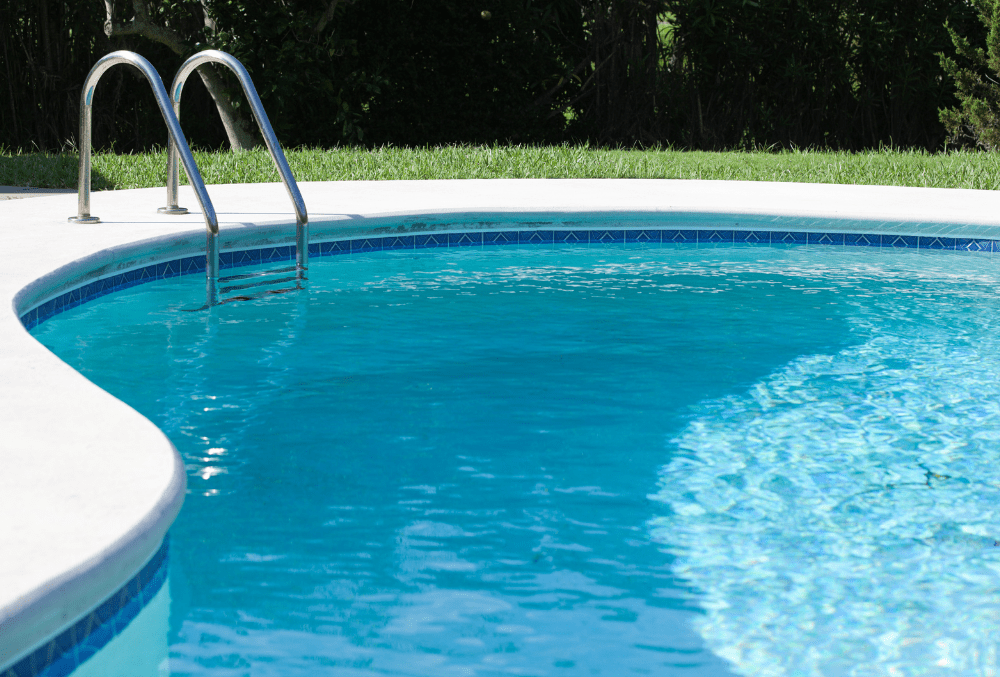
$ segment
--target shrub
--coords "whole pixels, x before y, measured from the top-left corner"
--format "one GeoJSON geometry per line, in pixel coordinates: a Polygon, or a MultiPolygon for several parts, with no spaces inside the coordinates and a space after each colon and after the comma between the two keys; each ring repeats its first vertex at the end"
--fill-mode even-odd
{"type": "Polygon", "coordinates": [[[672,15],[674,48],[667,74],[676,110],[674,140],[690,147],[721,148],[764,146],[835,147],[853,149],[892,146],[939,147],[945,135],[936,110],[952,103],[951,86],[944,77],[937,55],[949,44],[946,21],[963,23],[972,10],[962,0],[778,0],[667,0],[672,15]]]}
{"type": "Polygon", "coordinates": [[[958,106],[940,109],[940,119],[948,133],[948,142],[958,145],[973,145],[989,150],[1000,148],[1000,86],[996,83],[1000,74],[1000,0],[981,0],[978,4],[978,16],[985,33],[971,38],[954,26],[949,26],[950,35],[956,51],[958,60],[942,54],[940,58],[943,69],[954,82],[957,90],[958,106]],[[987,47],[976,47],[973,43],[984,43],[987,47]]]}

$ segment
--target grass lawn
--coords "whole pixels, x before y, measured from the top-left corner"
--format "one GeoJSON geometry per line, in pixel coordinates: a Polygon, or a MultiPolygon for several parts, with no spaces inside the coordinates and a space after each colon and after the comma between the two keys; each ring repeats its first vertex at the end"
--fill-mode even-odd
{"type": "MultiPolygon", "coordinates": [[[[926,152],[885,150],[855,153],[826,151],[746,152],[693,152],[666,150],[608,150],[577,146],[519,147],[450,146],[418,149],[386,148],[374,149],[290,149],[285,154],[298,181],[507,178],[672,178],[892,185],[952,188],[1000,189],[1000,154],[970,151],[931,154],[926,152]]],[[[0,153],[0,184],[52,188],[76,188],[77,154],[0,153]]],[[[165,185],[165,152],[156,152],[133,155],[98,154],[93,157],[93,189],[125,189],[165,185]]],[[[207,184],[278,181],[278,176],[265,149],[246,152],[195,152],[196,160],[207,184]]]]}

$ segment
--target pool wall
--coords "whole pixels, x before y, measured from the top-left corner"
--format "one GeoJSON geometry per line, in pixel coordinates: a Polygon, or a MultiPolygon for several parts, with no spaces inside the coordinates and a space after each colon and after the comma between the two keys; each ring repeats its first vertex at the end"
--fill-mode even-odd
{"type": "MultiPolygon", "coordinates": [[[[186,473],[174,447],[150,422],[82,377],[36,342],[25,330],[69,308],[148,280],[204,271],[204,227],[198,212],[181,217],[160,216],[154,211],[164,201],[163,189],[95,193],[92,208],[104,223],[87,225],[65,223],[75,211],[75,194],[0,203],[0,289],[12,311],[0,316],[2,445],[0,483],[0,577],[0,675],[65,674],[90,654],[80,648],[104,626],[103,613],[119,631],[124,617],[140,609],[167,568],[165,536],[183,500],[186,473]]],[[[480,181],[311,183],[300,186],[310,211],[313,256],[397,249],[507,245],[541,246],[572,242],[601,246],[656,244],[740,244],[890,247],[960,250],[982,256],[1000,252],[1000,193],[984,191],[767,183],[631,180],[488,180],[480,181]]],[[[209,188],[221,221],[224,268],[293,258],[294,221],[282,185],[218,185],[209,188]]],[[[186,187],[181,202],[190,208],[197,203],[186,187]]]]}
{"type": "MultiPolygon", "coordinates": [[[[844,224],[829,221],[816,223],[817,231],[794,230],[803,224],[792,222],[780,225],[793,230],[764,230],[775,225],[736,215],[669,213],[578,213],[569,218],[560,213],[540,213],[500,216],[466,213],[420,218],[374,217],[361,233],[336,221],[314,225],[310,258],[384,251],[480,247],[508,245],[538,246],[566,244],[603,246],[616,245],[798,245],[928,249],[983,253],[1000,252],[1000,241],[984,237],[963,237],[864,232],[866,224],[851,220],[849,226],[862,232],[836,229],[844,224]]],[[[25,289],[14,301],[22,322],[28,330],[58,314],[105,295],[151,281],[205,272],[205,254],[190,253],[198,247],[179,248],[174,241],[149,240],[115,252],[115,258],[93,256],[42,278],[25,289]]],[[[273,231],[270,237],[250,243],[227,239],[220,254],[220,270],[296,260],[296,251],[285,226],[260,229],[273,231]]]]}

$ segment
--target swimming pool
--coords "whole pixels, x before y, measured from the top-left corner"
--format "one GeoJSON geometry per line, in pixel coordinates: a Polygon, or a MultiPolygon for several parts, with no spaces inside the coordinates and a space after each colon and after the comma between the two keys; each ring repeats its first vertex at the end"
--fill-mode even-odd
{"type": "MultiPolygon", "coordinates": [[[[666,218],[676,227],[667,230],[675,234],[686,232],[697,232],[706,236],[706,242],[713,242],[715,237],[724,239],[728,233],[735,238],[734,232],[781,232],[794,238],[796,233],[801,234],[804,242],[809,242],[810,232],[818,238],[828,235],[837,236],[837,228],[842,228],[841,234],[850,232],[852,224],[843,219],[833,228],[829,227],[831,222],[828,217],[823,223],[828,227],[825,231],[818,231],[815,227],[818,221],[810,223],[801,219],[796,223],[802,230],[787,230],[774,228],[776,221],[780,226],[795,222],[790,216],[784,216],[780,214],[748,215],[744,213],[736,216],[740,221],[755,223],[759,226],[764,222],[770,227],[744,231],[719,226],[733,223],[734,217],[708,214],[700,216],[689,214],[679,216],[675,213],[666,218]]],[[[992,241],[987,237],[990,233],[990,226],[975,226],[968,223],[951,225],[943,220],[932,223],[924,223],[920,226],[925,234],[926,244],[932,247],[963,244],[981,246],[977,243],[987,243],[992,248],[992,241]],[[948,240],[949,236],[959,238],[948,240]]],[[[908,245],[906,238],[920,238],[922,235],[913,235],[913,231],[901,233],[898,224],[879,223],[870,220],[865,224],[869,226],[869,234],[879,238],[879,244],[898,246],[908,245]],[[883,237],[892,237],[888,240],[882,240],[883,237]]],[[[552,219],[523,217],[515,232],[526,232],[530,230],[542,238],[546,237],[545,233],[556,233],[560,228],[554,228],[552,219]]],[[[408,220],[394,217],[385,217],[391,224],[392,218],[396,218],[396,224],[412,230],[422,228],[425,233],[433,230],[448,222],[448,217],[442,217],[437,220],[437,225],[432,224],[433,219],[417,216],[408,220]]],[[[466,219],[461,225],[467,232],[484,233],[499,229],[495,224],[497,219],[487,212],[478,216],[471,224],[475,230],[469,231],[470,221],[466,219]]],[[[383,239],[387,237],[385,228],[391,228],[391,225],[378,225],[369,221],[359,228],[370,234],[374,233],[383,239]]],[[[563,220],[565,232],[575,232],[586,219],[578,214],[563,220]]],[[[632,213],[626,220],[615,216],[616,224],[620,224],[630,219],[634,222],[643,219],[664,218],[663,214],[642,217],[632,213]]],[[[628,232],[642,229],[631,229],[627,227],[606,229],[612,234],[620,230],[624,240],[628,232]]],[[[246,233],[258,236],[264,229],[255,229],[246,233]]],[[[663,502],[668,505],[670,498],[664,496],[663,502]]],[[[919,247],[920,239],[913,239],[914,243],[919,247]]],[[[588,204],[584,199],[584,206],[593,206],[593,202],[588,204]]],[[[134,246],[131,251],[136,252],[140,249],[134,246]]],[[[369,240],[373,238],[355,238],[362,240],[369,240]]],[[[342,231],[347,230],[343,226],[339,226],[342,231]]],[[[607,195],[599,196],[607,200],[607,195]]],[[[151,250],[147,243],[146,251],[151,250]]],[[[857,233],[856,224],[852,225],[857,233]]],[[[407,237],[407,233],[402,233],[403,237],[407,237]]],[[[657,199],[663,199],[661,194],[657,199]]]]}
{"type": "Polygon", "coordinates": [[[877,254],[852,248],[619,245],[390,251],[329,259],[315,265],[308,292],[225,306],[208,318],[184,310],[198,305],[199,279],[157,282],[69,312],[42,325],[34,335],[82,373],[147,416],[176,441],[188,467],[191,494],[173,530],[171,665],[177,675],[221,675],[237,669],[287,675],[367,671],[395,674],[621,674],[622,670],[707,675],[865,668],[910,670],[949,659],[969,669],[968,657],[989,648],[997,602],[982,602],[997,587],[981,579],[1000,564],[996,433],[992,325],[1000,310],[995,294],[1000,278],[991,259],[906,251],[877,254]]]}

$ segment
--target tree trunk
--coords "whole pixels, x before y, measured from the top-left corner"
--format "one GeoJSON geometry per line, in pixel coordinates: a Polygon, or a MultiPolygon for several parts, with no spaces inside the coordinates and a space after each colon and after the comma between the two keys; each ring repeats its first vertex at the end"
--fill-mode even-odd
{"type": "MultiPolygon", "coordinates": [[[[198,74],[215,103],[232,149],[238,151],[250,149],[260,145],[251,131],[247,120],[238,113],[226,92],[222,78],[211,64],[204,64],[198,68],[198,74]]],[[[127,24],[113,24],[111,0],[104,0],[108,15],[104,30],[109,37],[120,35],[139,35],[165,45],[181,57],[188,57],[192,51],[184,43],[182,36],[169,28],[153,24],[149,17],[149,9],[144,0],[132,0],[136,16],[127,24]]],[[[206,24],[210,25],[211,20],[206,13],[206,24]]]]}
{"type": "Polygon", "coordinates": [[[313,29],[314,34],[319,35],[333,18],[334,16],[340,0],[331,0],[328,5],[324,13],[313,29]]]}
{"type": "Polygon", "coordinates": [[[54,69],[53,66],[52,51],[50,39],[50,25],[48,13],[48,0],[40,0],[40,18],[42,39],[45,56],[45,66],[48,74],[52,74],[54,69]]]}
{"type": "Polygon", "coordinates": [[[248,128],[249,124],[234,108],[230,99],[226,94],[224,84],[215,67],[210,64],[204,64],[197,69],[198,74],[215,103],[233,151],[251,149],[260,145],[260,143],[248,128]]]}

